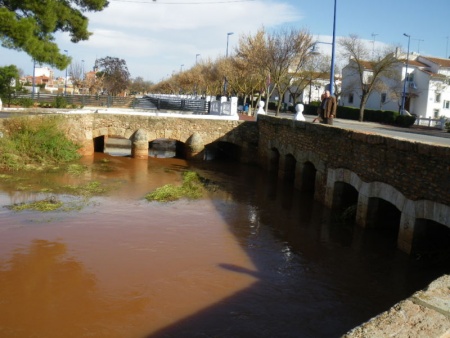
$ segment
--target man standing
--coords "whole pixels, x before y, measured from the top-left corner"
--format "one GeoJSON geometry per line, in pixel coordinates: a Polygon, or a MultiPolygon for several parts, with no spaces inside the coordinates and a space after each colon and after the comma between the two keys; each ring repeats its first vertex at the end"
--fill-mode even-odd
{"type": "Polygon", "coordinates": [[[322,100],[321,107],[322,119],[322,123],[326,124],[333,125],[333,119],[336,115],[336,110],[337,106],[336,104],[336,100],[334,96],[331,96],[330,91],[326,90],[324,94],[324,99],[322,100]]]}

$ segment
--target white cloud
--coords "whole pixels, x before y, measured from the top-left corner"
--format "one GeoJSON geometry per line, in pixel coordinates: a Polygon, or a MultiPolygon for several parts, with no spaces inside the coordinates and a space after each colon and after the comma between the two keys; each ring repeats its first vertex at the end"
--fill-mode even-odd
{"type": "MultiPolygon", "coordinates": [[[[210,5],[174,5],[164,4],[165,0],[158,0],[158,2],[140,3],[111,1],[109,7],[102,12],[90,14],[90,29],[94,33],[88,42],[84,42],[80,44],[85,53],[95,53],[96,57],[112,56],[121,58],[125,60],[133,77],[142,76],[151,80],[156,81],[179,69],[181,64],[185,64],[185,70],[195,64],[195,54],[201,54],[200,59],[215,58],[226,53],[227,32],[235,32],[229,39],[229,50],[231,54],[239,39],[239,35],[252,33],[263,26],[268,28],[299,21],[301,17],[299,12],[293,6],[286,3],[269,1],[235,2],[210,5]]],[[[197,0],[194,3],[211,1],[197,0]]]]}
{"type": "MultiPolygon", "coordinates": [[[[84,60],[85,69],[92,69],[96,59],[108,56],[124,59],[133,78],[139,76],[156,82],[180,69],[181,63],[186,70],[195,64],[196,54],[200,54],[199,60],[213,59],[226,54],[227,32],[235,32],[229,39],[229,53],[232,53],[239,40],[240,35],[253,33],[263,26],[268,29],[278,26],[292,24],[301,29],[302,16],[298,8],[289,0],[280,1],[262,0],[243,2],[234,2],[230,0],[222,0],[230,3],[189,5],[187,4],[169,5],[168,2],[205,3],[214,0],[159,0],[155,2],[148,0],[141,0],[134,2],[111,0],[109,6],[101,12],[87,14],[89,18],[89,29],[93,34],[88,41],[72,44],[67,34],[58,33],[55,38],[61,50],[67,50],[75,63],[84,60]]],[[[23,51],[20,55],[21,63],[17,65],[29,74],[30,64],[29,57],[23,51]]],[[[7,56],[16,53],[6,51],[7,56]]],[[[18,57],[7,57],[17,61],[18,57]]],[[[56,70],[56,75],[61,72],[56,70]]]]}

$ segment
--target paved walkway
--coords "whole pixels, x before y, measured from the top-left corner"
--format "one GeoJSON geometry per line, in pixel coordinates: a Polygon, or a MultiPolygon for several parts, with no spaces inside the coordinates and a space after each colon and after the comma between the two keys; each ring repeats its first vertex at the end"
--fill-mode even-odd
{"type": "MultiPolygon", "coordinates": [[[[436,145],[449,146],[450,148],[450,133],[442,130],[414,125],[409,128],[405,128],[370,122],[362,122],[336,118],[334,121],[334,126],[336,127],[370,133],[405,139],[411,141],[428,143],[436,145]]],[[[282,118],[293,119],[293,113],[282,113],[277,117],[282,118]]],[[[240,119],[254,121],[254,117],[240,114],[240,119]]],[[[306,122],[312,122],[316,115],[305,115],[306,122]]],[[[268,116],[275,116],[273,112],[269,112],[268,116]]]]}

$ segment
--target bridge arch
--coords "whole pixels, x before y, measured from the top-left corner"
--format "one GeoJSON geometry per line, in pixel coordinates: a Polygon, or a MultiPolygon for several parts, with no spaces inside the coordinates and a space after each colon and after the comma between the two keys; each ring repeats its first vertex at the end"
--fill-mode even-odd
{"type": "Polygon", "coordinates": [[[326,203],[330,208],[333,207],[333,200],[336,183],[344,182],[354,187],[358,194],[358,198],[356,214],[356,223],[364,227],[373,225],[367,221],[373,219],[373,215],[380,211],[387,210],[392,214],[395,211],[383,202],[380,203],[378,200],[386,201],[397,209],[399,213],[399,220],[397,246],[402,250],[410,253],[412,249],[415,227],[418,219],[423,219],[439,223],[445,226],[450,230],[450,221],[448,217],[450,213],[450,208],[445,205],[431,201],[426,200],[412,201],[408,199],[399,191],[393,187],[385,183],[379,182],[364,182],[357,174],[347,169],[339,168],[328,170],[326,189],[326,203]]]}

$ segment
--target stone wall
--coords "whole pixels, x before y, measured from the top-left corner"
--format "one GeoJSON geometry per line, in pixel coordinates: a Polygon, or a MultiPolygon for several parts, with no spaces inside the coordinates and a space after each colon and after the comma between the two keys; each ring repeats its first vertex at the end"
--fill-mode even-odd
{"type": "MultiPolygon", "coordinates": [[[[300,162],[309,160],[314,163],[319,173],[324,187],[326,183],[326,172],[330,169],[342,168],[347,169],[356,174],[365,182],[382,182],[395,188],[410,200],[429,200],[450,206],[450,148],[436,145],[415,142],[372,134],[342,129],[329,126],[275,118],[268,116],[262,116],[258,119],[259,131],[259,152],[260,164],[264,167],[268,167],[271,149],[275,147],[284,155],[291,154],[300,162]]],[[[321,192],[318,199],[325,199],[324,192],[321,192]]]]}
{"type": "MultiPolygon", "coordinates": [[[[81,145],[80,154],[85,155],[90,155],[94,153],[94,144],[93,139],[100,136],[112,136],[133,140],[138,130],[141,138],[146,134],[148,142],[161,138],[170,138],[187,144],[194,134],[196,140],[201,142],[203,146],[213,142],[221,141],[235,144],[241,148],[241,156],[240,161],[244,163],[257,163],[258,132],[256,123],[247,121],[229,120],[218,120],[194,118],[183,118],[155,117],[142,115],[116,114],[103,114],[93,113],[91,114],[53,114],[31,115],[27,118],[47,118],[51,116],[58,116],[65,120],[61,127],[69,138],[81,145]]],[[[2,119],[0,119],[0,132],[2,129],[2,119]]]]}

